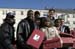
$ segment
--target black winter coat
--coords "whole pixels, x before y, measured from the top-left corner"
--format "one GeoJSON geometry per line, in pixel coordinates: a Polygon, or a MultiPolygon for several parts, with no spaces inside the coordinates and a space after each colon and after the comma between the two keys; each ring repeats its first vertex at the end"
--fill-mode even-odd
{"type": "Polygon", "coordinates": [[[0,27],[0,49],[14,49],[13,45],[12,44],[14,40],[14,27],[9,24],[10,23],[4,22],[0,27]]]}
{"type": "Polygon", "coordinates": [[[21,21],[20,22],[18,25],[17,32],[17,45],[18,49],[32,49],[34,48],[26,44],[26,42],[34,29],[37,29],[37,26],[32,20],[28,19],[24,19],[21,21]]]}

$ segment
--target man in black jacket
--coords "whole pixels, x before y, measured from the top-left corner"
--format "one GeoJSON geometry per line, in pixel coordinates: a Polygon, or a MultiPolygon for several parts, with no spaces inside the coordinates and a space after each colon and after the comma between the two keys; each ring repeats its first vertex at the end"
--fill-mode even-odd
{"type": "Polygon", "coordinates": [[[64,20],[62,19],[60,19],[61,23],[60,31],[66,33],[70,34],[70,30],[69,26],[64,25],[64,20]]]}
{"type": "Polygon", "coordinates": [[[6,18],[4,20],[3,24],[1,24],[0,29],[0,49],[16,49],[13,47],[14,37],[14,29],[13,24],[14,26],[15,22],[14,16],[15,18],[14,13],[9,12],[8,14],[7,12],[6,18]]]}
{"type": "Polygon", "coordinates": [[[37,28],[37,25],[35,23],[35,18],[33,14],[33,11],[31,10],[30,9],[27,13],[27,18],[24,19],[19,22],[17,29],[17,49],[33,49],[33,47],[31,47],[31,46],[26,44],[26,42],[33,31],[33,30],[37,28]]]}
{"type": "MultiPolygon", "coordinates": [[[[70,34],[70,30],[69,26],[64,25],[64,19],[60,19],[60,30],[63,34],[64,33],[70,34]]],[[[67,46],[63,47],[60,49],[73,49],[71,47],[67,46]]]]}

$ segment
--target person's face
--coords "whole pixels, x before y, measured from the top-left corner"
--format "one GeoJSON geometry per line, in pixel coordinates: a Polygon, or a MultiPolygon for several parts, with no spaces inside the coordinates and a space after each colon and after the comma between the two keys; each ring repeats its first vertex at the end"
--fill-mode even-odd
{"type": "Polygon", "coordinates": [[[15,19],[13,18],[14,19],[10,19],[11,24],[15,24],[15,19]]]}
{"type": "Polygon", "coordinates": [[[60,26],[61,25],[61,21],[59,19],[56,23],[57,26],[60,26]]]}
{"type": "Polygon", "coordinates": [[[35,16],[34,18],[34,14],[32,10],[31,12],[28,13],[28,17],[33,20],[34,20],[35,16]]]}
{"type": "Polygon", "coordinates": [[[64,20],[61,20],[61,25],[65,24],[64,23],[64,20]]]}
{"type": "Polygon", "coordinates": [[[37,14],[36,13],[35,18],[39,18],[40,16],[41,15],[37,14]]]}
{"type": "Polygon", "coordinates": [[[45,24],[47,27],[50,27],[50,22],[48,21],[46,21],[45,24]]]}
{"type": "Polygon", "coordinates": [[[40,23],[40,20],[36,20],[36,24],[39,25],[40,25],[41,21],[40,23]]]}
{"type": "Polygon", "coordinates": [[[52,16],[56,13],[54,11],[49,11],[49,16],[52,16]]]}

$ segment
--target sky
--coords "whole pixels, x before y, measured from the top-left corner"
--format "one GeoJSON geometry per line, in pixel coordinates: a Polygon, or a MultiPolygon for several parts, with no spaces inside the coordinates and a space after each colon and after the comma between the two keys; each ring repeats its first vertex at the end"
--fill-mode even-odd
{"type": "Polygon", "coordinates": [[[0,8],[26,8],[39,9],[43,9],[47,7],[48,8],[60,8],[65,9],[69,8],[70,9],[74,9],[75,7],[75,0],[0,0],[0,8]]]}

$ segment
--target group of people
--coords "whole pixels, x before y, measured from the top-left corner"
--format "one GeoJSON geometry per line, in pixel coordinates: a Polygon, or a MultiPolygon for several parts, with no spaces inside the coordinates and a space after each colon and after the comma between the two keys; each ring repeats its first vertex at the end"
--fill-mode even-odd
{"type": "MultiPolygon", "coordinates": [[[[55,19],[55,17],[53,16],[55,12],[55,10],[54,9],[50,9],[48,13],[48,16],[46,17],[40,17],[40,12],[38,11],[33,12],[33,10],[29,10],[27,13],[27,17],[21,20],[18,24],[16,33],[18,34],[16,34],[17,38],[16,42],[15,42],[14,33],[15,30],[13,26],[14,26],[15,22],[15,15],[14,14],[9,12],[9,13],[6,14],[6,18],[2,21],[4,21],[2,25],[1,23],[0,30],[0,49],[15,49],[14,42],[17,43],[16,44],[16,48],[19,49],[33,49],[35,48],[31,46],[26,43],[26,42],[32,33],[34,29],[38,29],[45,33],[45,40],[50,40],[54,37],[57,37],[61,39],[59,33],[62,33],[60,32],[64,33],[68,33],[69,35],[70,31],[69,27],[64,25],[64,20],[62,19],[55,19]]],[[[41,45],[39,49],[43,49],[42,44],[41,45]]],[[[62,44],[62,39],[61,42],[62,44]]]]}

